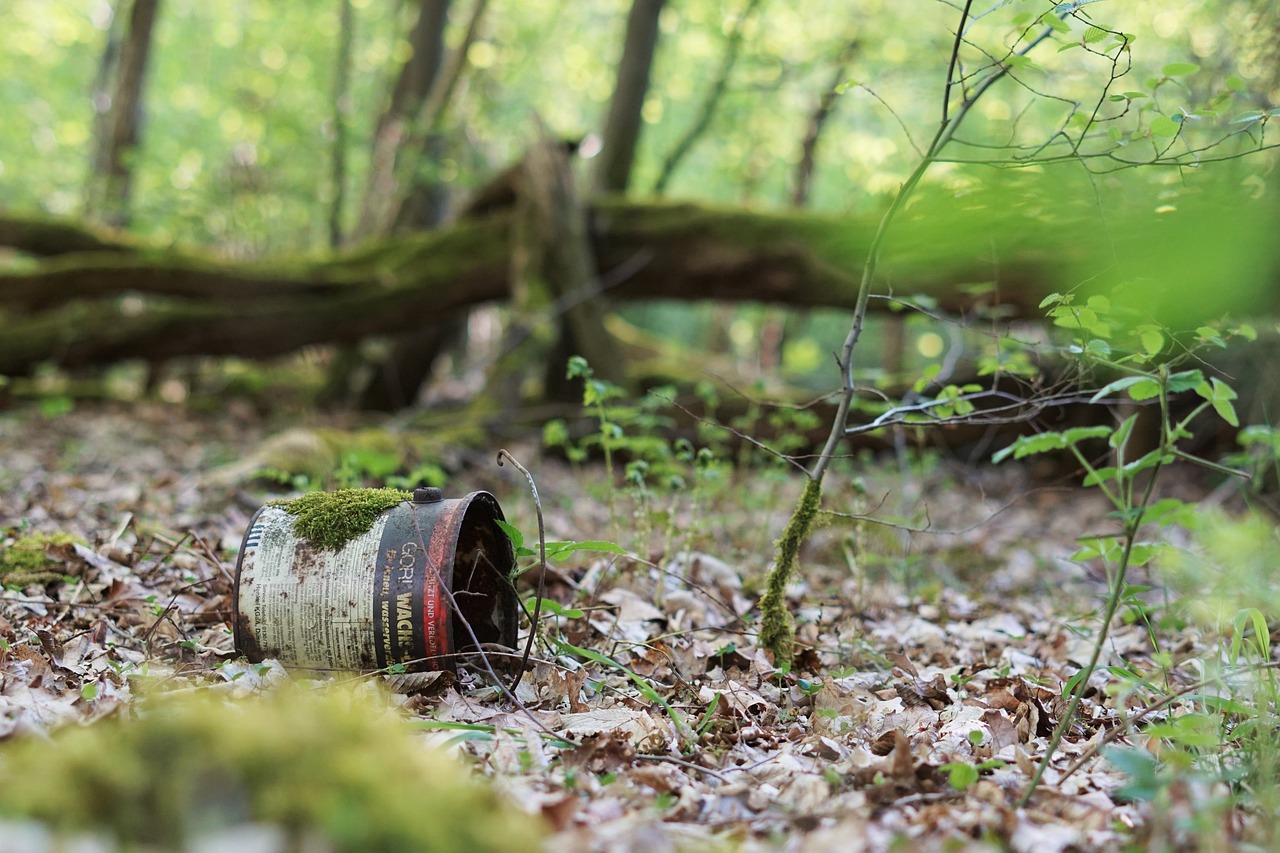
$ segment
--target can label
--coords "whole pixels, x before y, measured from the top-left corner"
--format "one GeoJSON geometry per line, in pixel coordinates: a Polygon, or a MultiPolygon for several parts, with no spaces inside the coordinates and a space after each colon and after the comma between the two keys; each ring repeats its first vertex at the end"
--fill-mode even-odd
{"type": "Polygon", "coordinates": [[[416,508],[411,505],[396,508],[383,516],[384,526],[380,534],[380,557],[374,583],[374,638],[379,669],[394,663],[435,659],[448,654],[452,647],[448,620],[449,604],[443,590],[451,584],[453,570],[448,545],[455,540],[462,507],[449,507],[425,530],[416,508]]]}
{"type": "Polygon", "coordinates": [[[355,669],[380,669],[368,640],[374,627],[374,609],[367,567],[374,563],[387,518],[380,515],[367,535],[353,539],[337,551],[320,549],[293,533],[293,517],[278,507],[266,506],[255,515],[240,556],[238,598],[239,629],[248,629],[255,648],[247,648],[250,658],[278,656],[278,650],[291,649],[290,655],[300,667],[355,669]]]}

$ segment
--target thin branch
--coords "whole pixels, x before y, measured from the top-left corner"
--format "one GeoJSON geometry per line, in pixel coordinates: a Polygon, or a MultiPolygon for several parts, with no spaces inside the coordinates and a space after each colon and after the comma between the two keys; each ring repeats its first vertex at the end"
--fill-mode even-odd
{"type": "Polygon", "coordinates": [[[525,671],[537,632],[543,601],[547,568],[544,519],[536,483],[529,471],[505,449],[499,449],[497,456],[497,465],[502,466],[505,459],[524,475],[530,486],[537,514],[540,566],[537,592],[534,611],[531,617],[529,634],[521,662],[511,686],[513,688],[525,671]]]}
{"type": "Polygon", "coordinates": [[[958,62],[959,54],[966,23],[969,19],[972,4],[972,0],[967,0],[961,12],[961,17],[956,29],[955,38],[951,52],[942,101],[941,119],[940,124],[945,127],[948,122],[951,92],[955,79],[955,70],[958,62]]]}
{"type": "MultiPolygon", "coordinates": [[[[904,182],[883,216],[871,243],[861,279],[851,327],[837,360],[842,376],[842,391],[831,431],[821,454],[810,471],[810,479],[820,482],[840,441],[844,438],[846,421],[854,394],[853,373],[853,353],[862,332],[872,284],[878,270],[881,252],[890,226],[917,185],[943,149],[951,140],[974,106],[992,86],[1009,73],[1009,66],[1003,63],[978,84],[947,122],[940,126],[920,162],[904,182]]],[[[1053,27],[1045,27],[1041,33],[1010,55],[1024,56],[1055,33],[1053,27]]]]}
{"type": "Polygon", "coordinates": [[[712,85],[696,112],[696,119],[677,142],[667,157],[653,186],[653,193],[659,196],[663,195],[672,176],[680,163],[711,124],[720,101],[725,93],[743,41],[746,22],[759,6],[762,0],[747,0],[728,35],[719,69],[712,85]]]}
{"type": "Polygon", "coordinates": [[[1018,423],[1035,418],[1047,408],[1091,401],[1091,396],[1086,392],[1032,398],[1028,399],[994,389],[960,395],[955,398],[940,398],[916,404],[894,407],[868,423],[845,428],[845,435],[852,436],[895,425],[914,425],[947,426],[974,424],[990,425],[1018,423]],[[993,398],[1010,401],[1005,405],[963,414],[936,416],[932,410],[962,401],[968,402],[993,398]],[[913,414],[928,417],[926,421],[908,421],[913,414]]]}

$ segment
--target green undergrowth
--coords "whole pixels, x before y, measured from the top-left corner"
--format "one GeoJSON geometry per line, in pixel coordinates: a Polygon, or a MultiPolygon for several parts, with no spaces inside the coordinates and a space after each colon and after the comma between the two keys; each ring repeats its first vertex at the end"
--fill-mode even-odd
{"type": "Polygon", "coordinates": [[[87,728],[70,727],[49,739],[19,738],[0,747],[0,814],[40,821],[62,834],[87,832],[109,835],[125,850],[189,850],[203,836],[249,824],[266,824],[283,830],[289,850],[320,849],[349,853],[371,851],[498,853],[532,850],[543,830],[537,821],[503,804],[489,786],[476,782],[464,768],[414,738],[408,726],[367,693],[292,688],[237,702],[216,698],[208,690],[183,698],[155,698],[137,719],[110,718],[87,728]]]}
{"type": "Polygon", "coordinates": [[[439,461],[444,448],[475,446],[482,443],[479,428],[456,426],[424,435],[418,431],[404,433],[375,428],[355,430],[321,429],[290,429],[270,439],[255,451],[247,466],[255,478],[305,490],[378,486],[410,488],[422,485],[442,486],[447,475],[439,461]]]}

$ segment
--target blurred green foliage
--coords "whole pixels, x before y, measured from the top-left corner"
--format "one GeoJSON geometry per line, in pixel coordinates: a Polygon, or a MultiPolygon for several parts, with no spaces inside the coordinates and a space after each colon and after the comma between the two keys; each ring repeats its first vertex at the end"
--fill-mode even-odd
{"type": "MultiPolygon", "coordinates": [[[[886,251],[913,264],[1005,263],[1014,252],[1042,251],[1061,261],[1059,288],[1125,293],[1156,322],[1190,326],[1231,308],[1256,307],[1273,274],[1274,190],[1275,151],[1234,159],[1261,144],[1280,98],[1279,11],[1266,0],[1088,2],[1024,59],[1010,54],[1043,27],[1053,2],[1010,0],[975,11],[962,41],[947,108],[954,114],[994,60],[1016,64],[1015,73],[982,97],[895,227],[886,251]],[[1155,158],[1182,163],[1134,169],[1126,165],[1155,158]]],[[[207,246],[231,258],[310,251],[326,246],[328,209],[337,191],[330,178],[340,19],[338,0],[163,0],[144,100],[141,148],[134,154],[133,228],[148,238],[207,246]]],[[[939,0],[808,0],[803,4],[764,2],[742,24],[742,47],[715,115],[675,172],[667,195],[768,208],[788,206],[809,121],[851,41],[854,45],[819,145],[809,205],[816,210],[875,217],[915,164],[941,117],[957,10],[939,0]]],[[[460,199],[522,153],[538,113],[556,133],[587,139],[603,125],[630,1],[493,0],[446,121],[439,160],[420,165],[460,199]]],[[[89,163],[94,119],[91,90],[116,3],[105,0],[7,0],[0,40],[0,199],[11,212],[79,213],[89,163]]],[[[695,122],[747,0],[684,0],[666,6],[631,188],[645,195],[676,143],[695,122]]],[[[782,353],[766,353],[760,339],[777,317],[750,307],[727,317],[711,306],[632,306],[627,319],[663,334],[712,343],[761,372],[826,385],[832,344],[842,336],[843,316],[787,317],[782,353]]],[[[346,228],[351,229],[369,163],[370,134],[408,47],[416,3],[354,0],[354,37],[346,121],[346,228]]],[[[907,339],[907,369],[937,358],[936,333],[923,327],[907,339]]],[[[454,2],[446,44],[459,45],[470,4],[454,2]]],[[[895,288],[893,269],[887,268],[882,287],[895,288]]]]}
{"type": "Polygon", "coordinates": [[[199,840],[250,823],[282,829],[279,849],[320,849],[336,851],[468,851],[482,853],[531,849],[543,829],[538,821],[505,804],[489,786],[476,780],[445,754],[417,741],[372,693],[292,686],[234,703],[207,689],[182,697],[158,697],[137,721],[118,715],[88,728],[67,727],[51,740],[31,738],[7,742],[0,758],[8,783],[0,794],[0,814],[35,818],[68,835],[87,831],[107,834],[127,850],[192,850],[199,840]]]}
{"type": "MultiPolygon", "coordinates": [[[[332,140],[332,92],[338,41],[338,2],[243,0],[231,3],[167,0],[162,4],[145,99],[142,149],[137,153],[136,228],[151,236],[207,244],[241,256],[322,245],[324,211],[335,190],[325,179],[332,140]]],[[[802,4],[766,3],[745,22],[742,52],[712,125],[674,176],[671,194],[725,202],[786,203],[806,124],[847,43],[857,40],[846,83],[821,143],[812,204],[823,210],[873,209],[916,162],[915,146],[936,127],[955,10],[933,0],[848,3],[814,0],[802,4]]],[[[550,0],[491,3],[481,37],[468,51],[470,69],[450,119],[446,152],[435,168],[446,184],[472,187],[521,153],[536,110],[558,132],[579,136],[599,127],[610,95],[627,4],[624,0],[579,4],[550,0]]],[[[8,117],[0,126],[0,189],[10,209],[76,213],[88,163],[93,120],[90,90],[115,4],[104,0],[8,0],[0,43],[0,97],[8,117]]],[[[1133,96],[1104,109],[1107,115],[1128,114],[1114,125],[1146,142],[1161,134],[1265,111],[1280,99],[1266,31],[1276,17],[1263,2],[1095,4],[1085,10],[1110,29],[1135,35],[1134,70],[1109,94],[1133,96]],[[1212,118],[1200,109],[1225,92],[1212,118]]],[[[1088,113],[1110,63],[1080,47],[1103,46],[1105,39],[1073,21],[1053,44],[1034,52],[1015,83],[985,97],[955,157],[1005,156],[1018,146],[1040,144],[1088,113]]],[[[633,188],[648,190],[663,159],[694,120],[742,3],[727,0],[686,0],[666,8],[633,188]]],[[[355,0],[355,34],[348,120],[349,178],[356,190],[367,167],[369,133],[399,62],[405,57],[414,4],[355,0]]],[[[1021,1],[996,5],[967,31],[959,71],[971,75],[1053,4],[1021,1]]],[[[936,169],[936,180],[962,193],[986,175],[953,166],[936,169]]],[[[447,42],[459,42],[467,4],[456,3],[447,42]]]]}

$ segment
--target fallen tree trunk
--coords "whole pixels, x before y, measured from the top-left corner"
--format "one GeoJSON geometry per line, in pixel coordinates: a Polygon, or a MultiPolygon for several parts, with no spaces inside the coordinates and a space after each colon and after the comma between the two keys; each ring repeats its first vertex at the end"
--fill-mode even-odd
{"type": "MultiPolygon", "coordinates": [[[[366,336],[413,330],[473,305],[510,299],[512,209],[500,206],[440,230],[384,240],[332,255],[236,264],[165,247],[138,246],[56,222],[0,218],[0,239],[29,254],[54,255],[56,238],[83,249],[0,272],[0,374],[24,374],[38,363],[51,361],[68,367],[137,358],[155,361],[186,355],[274,356],[308,344],[353,341],[366,336]]],[[[1183,314],[1175,325],[1223,314],[1272,313],[1276,308],[1271,220],[1240,206],[1233,217],[1157,217],[1158,229],[1135,214],[1124,226],[1054,226],[1024,219],[1011,205],[1003,214],[987,206],[934,206],[902,222],[882,261],[879,293],[926,301],[944,311],[961,313],[983,303],[999,307],[1003,316],[1039,317],[1043,296],[1087,284],[1098,292],[1122,294],[1151,317],[1158,302],[1183,314]],[[1093,258],[1091,245],[1103,245],[1105,258],[1093,258]]],[[[671,299],[774,303],[796,308],[852,308],[875,219],[605,199],[588,209],[589,240],[599,271],[598,287],[613,300],[671,299]]]]}
{"type": "MultiPolygon", "coordinates": [[[[130,247],[54,222],[45,233],[16,219],[0,219],[0,236],[20,250],[51,254],[58,235],[69,235],[68,244],[89,247],[0,275],[0,303],[5,333],[0,338],[0,374],[20,374],[44,360],[71,367],[134,358],[153,360],[196,354],[233,354],[253,358],[278,355],[312,343],[353,341],[370,334],[410,330],[461,308],[509,298],[510,211],[501,211],[442,230],[385,240],[329,257],[236,264],[173,249],[130,247]]],[[[592,242],[610,298],[775,302],[797,308],[853,306],[857,273],[871,226],[845,218],[763,213],[686,204],[640,204],[606,200],[590,210],[592,242]]],[[[974,299],[962,284],[993,280],[1003,301],[1020,313],[1031,311],[1050,287],[1043,263],[1005,263],[998,272],[977,259],[955,258],[943,267],[936,258],[903,257],[891,264],[897,293],[929,295],[945,307],[972,306],[974,299]]]]}

